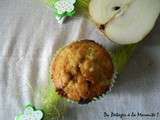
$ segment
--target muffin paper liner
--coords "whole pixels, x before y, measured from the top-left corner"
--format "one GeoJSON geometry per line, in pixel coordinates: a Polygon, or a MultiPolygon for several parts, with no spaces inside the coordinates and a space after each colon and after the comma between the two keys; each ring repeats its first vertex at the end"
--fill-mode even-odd
{"type": "MultiPolygon", "coordinates": [[[[114,84],[116,81],[115,80],[117,79],[118,71],[116,67],[116,65],[113,60],[114,55],[101,44],[94,41],[95,40],[89,40],[92,41],[106,49],[107,51],[110,55],[112,60],[112,62],[114,66],[114,70],[113,77],[112,77],[110,86],[108,91],[107,91],[100,96],[95,97],[89,102],[83,104],[87,104],[92,103],[100,99],[101,98],[102,98],[107,94],[112,91],[110,90],[113,88],[114,84]]],[[[54,82],[52,81],[51,76],[51,67],[54,61],[56,56],[65,48],[69,45],[73,43],[82,41],[84,40],[75,40],[77,41],[73,41],[69,42],[65,45],[57,50],[55,54],[53,56],[51,60],[49,70],[50,78],[51,82],[53,82],[53,86],[54,86],[54,82]]],[[[64,97],[63,98],[63,99],[69,102],[73,103],[77,103],[81,105],[82,104],[77,101],[74,101],[70,99],[68,99],[64,97]]]]}

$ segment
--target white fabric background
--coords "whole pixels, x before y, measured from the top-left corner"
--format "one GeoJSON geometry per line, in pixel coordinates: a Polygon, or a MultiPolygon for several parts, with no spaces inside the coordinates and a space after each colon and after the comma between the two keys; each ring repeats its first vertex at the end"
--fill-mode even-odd
{"type": "MultiPolygon", "coordinates": [[[[48,84],[48,68],[51,57],[59,47],[61,47],[70,41],[87,38],[95,40],[108,48],[114,45],[110,41],[105,39],[95,28],[92,24],[86,21],[85,18],[76,16],[68,20],[65,24],[61,25],[58,24],[53,16],[51,9],[48,9],[41,4],[37,4],[37,2],[30,0],[0,0],[0,120],[13,120],[16,114],[22,111],[25,104],[30,103],[36,103],[35,90],[43,86],[48,84]]],[[[146,39],[135,52],[132,59],[126,67],[116,83],[111,93],[110,93],[102,99],[96,102],[86,105],[81,106],[76,104],[71,104],[69,109],[66,114],[64,120],[122,120],[119,118],[103,118],[103,112],[117,112],[121,113],[136,112],[148,113],[153,112],[160,112],[160,57],[159,50],[160,52],[160,21],[158,21],[156,26],[152,33],[146,39]]],[[[160,120],[160,115],[159,117],[147,118],[140,117],[138,118],[123,118],[123,120],[160,120]]]]}

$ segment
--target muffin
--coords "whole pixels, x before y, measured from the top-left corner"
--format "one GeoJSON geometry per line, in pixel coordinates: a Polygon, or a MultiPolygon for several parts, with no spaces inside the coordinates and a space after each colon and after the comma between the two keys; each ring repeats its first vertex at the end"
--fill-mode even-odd
{"type": "Polygon", "coordinates": [[[51,70],[50,72],[52,81],[53,81],[55,88],[58,94],[70,100],[75,101],[82,104],[87,103],[109,91],[112,85],[113,81],[114,72],[114,68],[111,57],[107,50],[100,45],[93,41],[89,40],[80,40],[82,41],[78,41],[74,42],[59,50],[55,56],[52,60],[51,65],[51,70]]]}

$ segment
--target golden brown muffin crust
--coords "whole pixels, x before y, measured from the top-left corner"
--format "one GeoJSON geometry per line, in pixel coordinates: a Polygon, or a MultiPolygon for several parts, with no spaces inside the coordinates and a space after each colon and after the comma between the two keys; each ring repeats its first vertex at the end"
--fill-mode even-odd
{"type": "Polygon", "coordinates": [[[95,97],[101,96],[104,93],[109,90],[110,87],[112,83],[112,79],[114,72],[113,64],[110,56],[108,52],[102,46],[98,44],[93,41],[87,40],[82,40],[73,43],[61,49],[52,61],[51,68],[51,76],[57,91],[60,95],[72,100],[77,101],[81,103],[85,103],[90,101],[95,97]]]}

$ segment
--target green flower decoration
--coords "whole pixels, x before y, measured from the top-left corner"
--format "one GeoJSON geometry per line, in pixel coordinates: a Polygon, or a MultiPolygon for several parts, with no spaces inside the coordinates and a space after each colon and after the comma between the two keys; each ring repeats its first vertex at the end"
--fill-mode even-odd
{"type": "Polygon", "coordinates": [[[56,19],[57,19],[59,23],[63,23],[63,22],[65,18],[65,17],[70,16],[74,16],[75,14],[74,5],[76,1],[77,0],[60,0],[58,1],[54,4],[54,6],[56,11],[55,15],[56,13],[56,19]]]}
{"type": "Polygon", "coordinates": [[[43,115],[42,111],[38,110],[34,110],[32,106],[30,105],[29,105],[25,108],[24,112],[15,117],[15,120],[41,120],[43,116],[43,115]]]}

